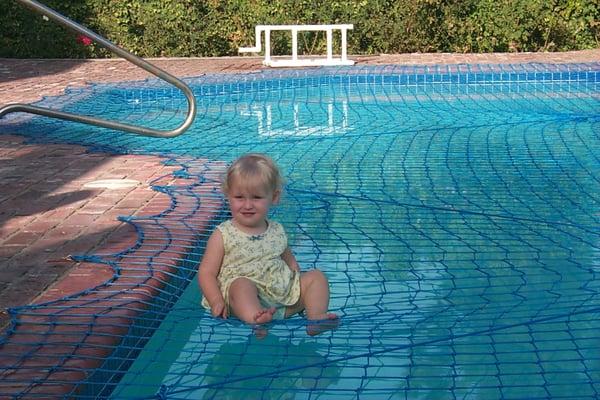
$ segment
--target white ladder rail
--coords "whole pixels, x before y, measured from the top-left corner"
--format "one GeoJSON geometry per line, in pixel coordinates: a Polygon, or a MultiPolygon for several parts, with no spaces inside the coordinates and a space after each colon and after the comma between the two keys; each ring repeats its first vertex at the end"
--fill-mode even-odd
{"type": "Polygon", "coordinates": [[[275,67],[302,66],[349,65],[353,65],[355,61],[347,59],[347,29],[353,29],[353,24],[314,24],[312,25],[257,25],[255,28],[255,46],[251,47],[240,47],[238,51],[241,53],[252,52],[257,53],[262,51],[262,42],[261,37],[263,31],[265,35],[264,65],[275,67]],[[325,31],[327,46],[326,58],[298,58],[298,31],[325,31]],[[271,31],[290,31],[292,39],[292,53],[290,59],[273,60],[271,54],[271,31]],[[333,30],[340,30],[341,34],[341,53],[339,58],[335,58],[333,54],[333,30]]]}

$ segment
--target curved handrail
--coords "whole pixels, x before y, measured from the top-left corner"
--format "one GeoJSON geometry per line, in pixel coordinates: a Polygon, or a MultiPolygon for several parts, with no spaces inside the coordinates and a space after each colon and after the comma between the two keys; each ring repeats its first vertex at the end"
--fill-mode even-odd
{"type": "Polygon", "coordinates": [[[17,0],[24,5],[73,30],[92,39],[97,43],[130,62],[180,89],[186,96],[188,103],[187,117],[180,126],[172,130],[166,131],[132,125],[94,117],[81,115],[20,103],[10,104],[0,109],[0,118],[9,113],[16,112],[25,112],[77,122],[85,123],[102,127],[135,133],[146,136],[159,137],[174,137],[183,133],[193,123],[196,113],[196,102],[192,91],[188,85],[167,72],[117,46],[101,36],[69,19],[44,5],[32,0],[17,0]]]}

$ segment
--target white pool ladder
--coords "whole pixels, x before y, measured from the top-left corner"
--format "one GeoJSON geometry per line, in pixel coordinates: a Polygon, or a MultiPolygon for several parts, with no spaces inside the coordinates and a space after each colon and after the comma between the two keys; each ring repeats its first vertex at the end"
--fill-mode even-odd
{"type": "Polygon", "coordinates": [[[317,25],[257,25],[255,28],[255,47],[243,47],[239,48],[239,53],[252,52],[258,53],[262,51],[262,32],[265,32],[265,58],[262,64],[273,67],[321,66],[353,65],[354,61],[347,59],[347,30],[353,29],[353,24],[321,24],[317,25]],[[298,31],[326,31],[327,51],[326,58],[298,58],[298,31]],[[292,54],[290,58],[279,59],[275,60],[271,58],[271,31],[290,31],[292,36],[292,54]],[[333,30],[340,30],[341,34],[341,54],[339,58],[333,56],[333,30]]]}

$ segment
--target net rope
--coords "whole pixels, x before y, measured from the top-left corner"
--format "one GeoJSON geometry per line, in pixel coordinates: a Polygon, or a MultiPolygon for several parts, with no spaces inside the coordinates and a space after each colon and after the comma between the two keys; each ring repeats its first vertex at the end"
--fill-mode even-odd
{"type": "MultiPolygon", "coordinates": [[[[13,309],[11,326],[0,342],[0,398],[240,399],[573,398],[598,398],[600,388],[600,229],[600,63],[580,64],[459,65],[437,66],[362,66],[203,76],[188,80],[198,100],[198,116],[193,129],[174,139],[148,138],[38,117],[10,116],[0,122],[0,133],[17,131],[31,142],[74,144],[113,154],[156,154],[178,170],[151,183],[154,189],[168,195],[168,201],[154,204],[142,214],[119,218],[134,227],[138,238],[127,248],[77,256],[78,261],[113,271],[105,283],[52,302],[13,309]],[[230,161],[247,152],[266,152],[280,165],[286,181],[283,199],[270,216],[285,226],[290,244],[303,270],[319,267],[330,278],[332,310],[341,316],[342,326],[313,338],[307,335],[301,316],[269,324],[267,338],[259,339],[241,321],[215,319],[199,306],[200,293],[194,274],[213,226],[230,217],[219,189],[219,178],[230,161]]],[[[185,115],[185,97],[156,80],[73,88],[61,97],[43,99],[41,105],[168,129],[177,126],[185,115]]]]}

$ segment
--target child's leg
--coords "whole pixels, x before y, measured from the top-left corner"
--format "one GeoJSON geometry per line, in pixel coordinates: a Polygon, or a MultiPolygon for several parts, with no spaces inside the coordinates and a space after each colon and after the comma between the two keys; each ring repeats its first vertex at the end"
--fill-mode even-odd
{"type": "Polygon", "coordinates": [[[287,314],[291,315],[304,309],[308,320],[315,321],[320,321],[317,323],[309,324],[306,331],[311,335],[315,335],[329,329],[335,329],[339,324],[339,320],[336,314],[328,312],[330,294],[328,281],[325,275],[319,270],[312,270],[302,274],[300,278],[301,292],[301,297],[298,303],[287,310],[287,314]]]}
{"type": "Polygon", "coordinates": [[[273,318],[275,308],[264,308],[260,303],[256,286],[253,282],[246,278],[241,277],[235,280],[231,285],[229,289],[229,301],[231,309],[236,316],[245,322],[251,324],[262,324],[270,322],[273,318]]]}

